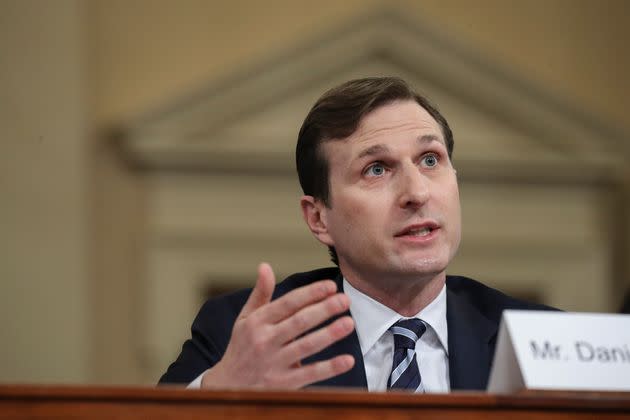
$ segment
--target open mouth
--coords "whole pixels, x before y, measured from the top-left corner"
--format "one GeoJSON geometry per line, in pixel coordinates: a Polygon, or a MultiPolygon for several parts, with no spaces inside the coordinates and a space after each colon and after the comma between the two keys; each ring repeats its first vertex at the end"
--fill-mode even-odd
{"type": "Polygon", "coordinates": [[[412,229],[404,233],[404,236],[412,236],[423,237],[429,235],[434,229],[430,227],[421,227],[423,228],[416,229],[412,229]]]}
{"type": "Polygon", "coordinates": [[[405,237],[403,236],[412,237],[425,237],[429,235],[438,228],[438,226],[430,225],[423,225],[421,226],[411,226],[405,229],[396,235],[396,237],[405,237]]]}

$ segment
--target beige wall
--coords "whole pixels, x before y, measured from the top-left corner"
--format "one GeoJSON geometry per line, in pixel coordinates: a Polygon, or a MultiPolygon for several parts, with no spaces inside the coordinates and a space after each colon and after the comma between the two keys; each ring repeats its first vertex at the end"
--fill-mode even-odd
{"type": "Polygon", "coordinates": [[[87,359],[89,347],[87,331],[90,319],[88,296],[88,236],[89,208],[86,194],[90,187],[88,173],[87,120],[83,66],[82,14],[78,2],[15,1],[0,3],[0,134],[0,319],[0,381],[84,382],[89,380],[87,359]]]}
{"type": "Polygon", "coordinates": [[[0,3],[0,49],[3,59],[0,74],[0,228],[0,307],[5,321],[0,329],[0,381],[37,381],[138,382],[143,380],[136,337],[142,327],[137,315],[142,289],[142,264],[133,257],[143,230],[144,181],[129,173],[103,141],[103,129],[131,121],[187,95],[204,86],[316,37],[375,7],[392,4],[481,54],[481,59],[488,59],[568,103],[630,132],[626,110],[630,108],[630,59],[623,44],[630,38],[630,3],[623,1],[567,0],[543,1],[344,1],[219,1],[113,0],[40,2],[15,0],[0,3]]]}

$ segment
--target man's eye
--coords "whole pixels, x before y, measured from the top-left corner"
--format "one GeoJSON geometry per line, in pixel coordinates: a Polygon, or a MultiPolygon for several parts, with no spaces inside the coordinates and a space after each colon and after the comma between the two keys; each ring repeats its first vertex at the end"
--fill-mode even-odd
{"type": "Polygon", "coordinates": [[[380,176],[384,174],[385,172],[385,166],[379,163],[376,163],[371,165],[366,169],[365,174],[369,176],[380,176]]]}
{"type": "Polygon", "coordinates": [[[435,167],[438,163],[438,158],[436,155],[432,154],[428,154],[428,155],[423,156],[421,160],[421,164],[426,167],[435,167]]]}

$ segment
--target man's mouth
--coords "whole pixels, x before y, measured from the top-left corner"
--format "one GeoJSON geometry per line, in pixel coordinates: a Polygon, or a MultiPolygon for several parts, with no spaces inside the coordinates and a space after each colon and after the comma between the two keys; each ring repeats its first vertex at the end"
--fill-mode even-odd
{"type": "Polygon", "coordinates": [[[429,227],[422,227],[424,228],[416,229],[412,229],[404,233],[405,236],[415,236],[422,237],[427,235],[431,233],[433,229],[429,227]]]}
{"type": "Polygon", "coordinates": [[[406,228],[394,236],[399,237],[406,236],[419,237],[423,237],[427,236],[433,232],[434,230],[438,229],[438,226],[434,224],[425,224],[419,225],[410,226],[406,228]]]}

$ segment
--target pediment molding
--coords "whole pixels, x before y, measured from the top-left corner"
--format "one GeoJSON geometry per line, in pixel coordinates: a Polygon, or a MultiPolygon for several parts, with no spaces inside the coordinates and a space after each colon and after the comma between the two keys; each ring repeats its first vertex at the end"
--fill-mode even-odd
{"type": "MultiPolygon", "coordinates": [[[[456,141],[456,161],[464,173],[476,178],[508,172],[519,171],[520,177],[536,178],[536,174],[552,172],[559,164],[567,177],[578,182],[621,178],[629,154],[621,134],[603,124],[501,68],[481,58],[479,53],[451,39],[426,23],[416,21],[392,10],[382,10],[345,24],[325,37],[306,42],[263,63],[253,64],[249,69],[226,80],[215,82],[195,93],[133,123],[121,130],[117,139],[125,157],[137,168],[161,171],[238,171],[268,173],[293,171],[293,152],[294,137],[301,121],[294,118],[281,133],[232,132],[229,128],[242,124],[251,117],[297,97],[305,104],[299,111],[302,118],[315,98],[301,98],[314,86],[335,80],[338,74],[372,75],[385,69],[395,74],[411,75],[453,97],[465,106],[488,115],[526,139],[525,152],[488,159],[457,154],[458,145],[456,141]],[[280,138],[286,146],[268,150],[257,150],[254,144],[270,144],[272,138],[280,138]],[[242,137],[257,137],[247,144],[242,137]],[[592,175],[583,170],[586,164],[592,175]]],[[[456,139],[469,136],[472,131],[456,134],[456,139]]]]}

